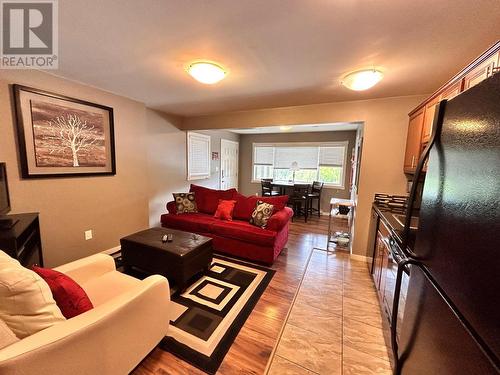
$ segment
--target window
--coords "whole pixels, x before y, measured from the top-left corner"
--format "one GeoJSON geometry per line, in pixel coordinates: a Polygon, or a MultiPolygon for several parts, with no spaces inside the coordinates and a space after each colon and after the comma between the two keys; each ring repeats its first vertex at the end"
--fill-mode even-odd
{"type": "Polygon", "coordinates": [[[188,132],[187,135],[187,181],[193,180],[209,178],[210,176],[210,136],[198,133],[188,132]]]}
{"type": "Polygon", "coordinates": [[[344,188],[345,169],[348,141],[345,142],[306,143],[253,144],[253,169],[252,182],[259,182],[264,178],[271,178],[277,181],[292,181],[296,183],[311,183],[315,181],[325,182],[325,186],[344,188]]]}

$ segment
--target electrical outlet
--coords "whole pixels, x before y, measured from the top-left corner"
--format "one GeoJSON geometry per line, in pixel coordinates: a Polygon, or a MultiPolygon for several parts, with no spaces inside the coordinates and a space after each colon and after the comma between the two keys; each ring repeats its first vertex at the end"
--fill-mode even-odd
{"type": "Polygon", "coordinates": [[[85,236],[85,240],[89,240],[93,238],[93,234],[92,230],[88,230],[84,232],[85,236]]]}

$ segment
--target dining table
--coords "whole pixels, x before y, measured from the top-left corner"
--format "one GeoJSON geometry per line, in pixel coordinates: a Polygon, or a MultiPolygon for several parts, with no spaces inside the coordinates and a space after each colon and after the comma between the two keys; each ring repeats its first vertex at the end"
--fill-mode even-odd
{"type": "Polygon", "coordinates": [[[272,184],[273,187],[277,187],[279,189],[280,195],[287,195],[287,190],[289,190],[294,187],[295,183],[292,181],[273,181],[272,184]]]}

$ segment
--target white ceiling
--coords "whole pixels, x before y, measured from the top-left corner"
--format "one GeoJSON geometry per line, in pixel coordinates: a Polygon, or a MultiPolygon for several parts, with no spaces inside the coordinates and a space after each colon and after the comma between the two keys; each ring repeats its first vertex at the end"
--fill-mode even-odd
{"type": "Polygon", "coordinates": [[[192,115],[260,108],[430,93],[500,37],[500,0],[376,0],[105,0],[59,1],[59,70],[53,73],[138,100],[153,108],[181,115],[192,115]],[[185,65],[195,59],[210,59],[221,63],[229,69],[228,78],[214,86],[200,85],[184,72],[185,65]],[[346,72],[374,65],[385,72],[385,78],[379,85],[365,92],[352,92],[340,86],[339,77],[346,72]]]}
{"type": "Polygon", "coordinates": [[[280,126],[273,126],[254,128],[247,128],[225,129],[234,133],[243,134],[261,134],[284,133],[318,132],[333,131],[346,131],[359,129],[358,128],[360,124],[356,123],[346,123],[342,123],[320,124],[310,124],[289,126],[284,128],[280,126]]]}

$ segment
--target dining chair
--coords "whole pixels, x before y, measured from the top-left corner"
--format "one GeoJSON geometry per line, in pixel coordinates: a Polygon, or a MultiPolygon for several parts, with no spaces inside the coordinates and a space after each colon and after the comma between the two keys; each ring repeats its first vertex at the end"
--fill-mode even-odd
{"type": "MultiPolygon", "coordinates": [[[[308,215],[309,199],[308,195],[309,195],[311,185],[307,184],[294,184],[293,187],[292,193],[293,194],[289,195],[288,205],[292,207],[294,211],[295,215],[299,216],[303,213],[305,222],[307,222],[308,215]]],[[[292,219],[293,222],[293,216],[292,219]]]]}
{"type": "Polygon", "coordinates": [[[262,196],[276,196],[281,194],[279,192],[274,190],[273,185],[273,179],[261,179],[261,182],[262,196]]]}
{"type": "Polygon", "coordinates": [[[320,208],[321,200],[321,195],[324,184],[323,182],[315,181],[314,181],[312,185],[311,190],[308,195],[309,201],[309,211],[312,216],[313,212],[313,211],[317,212],[319,218],[321,214],[320,208]],[[314,209],[313,204],[316,199],[317,201],[317,207],[315,208],[314,209]]]}

